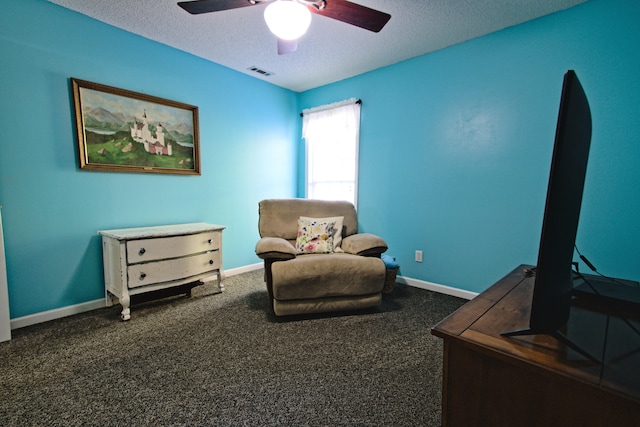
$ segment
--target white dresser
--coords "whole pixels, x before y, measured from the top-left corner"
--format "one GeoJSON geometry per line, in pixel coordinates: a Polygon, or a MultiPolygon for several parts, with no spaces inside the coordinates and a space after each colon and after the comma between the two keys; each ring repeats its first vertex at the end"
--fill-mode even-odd
{"type": "Polygon", "coordinates": [[[122,306],[121,319],[130,320],[130,296],[203,281],[216,278],[220,291],[223,291],[222,244],[222,231],[224,226],[202,223],[186,224],[98,231],[102,238],[106,302],[108,306],[119,302],[122,306]]]}

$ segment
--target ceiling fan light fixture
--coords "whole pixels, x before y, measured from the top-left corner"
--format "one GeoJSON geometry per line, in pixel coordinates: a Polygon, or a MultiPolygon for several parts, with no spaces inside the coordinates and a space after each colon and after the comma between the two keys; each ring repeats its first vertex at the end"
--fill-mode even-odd
{"type": "Polygon", "coordinates": [[[271,32],[279,38],[285,40],[295,40],[305,34],[311,22],[311,12],[302,4],[294,0],[277,0],[267,6],[264,12],[264,18],[271,32]]]}

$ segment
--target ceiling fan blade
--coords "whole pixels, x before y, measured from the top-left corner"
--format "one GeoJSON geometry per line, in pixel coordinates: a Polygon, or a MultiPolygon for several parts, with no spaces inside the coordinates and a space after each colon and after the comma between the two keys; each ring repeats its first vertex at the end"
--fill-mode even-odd
{"type": "Polygon", "coordinates": [[[226,10],[245,7],[255,5],[246,0],[195,0],[193,1],[186,1],[178,2],[179,6],[191,14],[197,14],[221,11],[226,10]]]}
{"type": "Polygon", "coordinates": [[[374,32],[378,32],[384,27],[391,17],[391,15],[354,3],[344,0],[326,0],[326,7],[320,10],[315,7],[309,7],[309,10],[313,13],[341,21],[374,32]]]}
{"type": "Polygon", "coordinates": [[[278,48],[278,55],[283,55],[295,52],[297,49],[297,40],[286,40],[278,38],[277,44],[278,48]]]}

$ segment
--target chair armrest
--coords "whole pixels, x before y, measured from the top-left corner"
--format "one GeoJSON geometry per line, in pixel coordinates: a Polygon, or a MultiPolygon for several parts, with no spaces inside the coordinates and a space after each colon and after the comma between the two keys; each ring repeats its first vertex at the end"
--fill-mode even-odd
{"type": "Polygon", "coordinates": [[[257,242],[255,250],[258,257],[262,259],[273,259],[286,260],[296,258],[296,251],[293,245],[285,239],[276,237],[263,237],[257,242]]]}
{"type": "Polygon", "coordinates": [[[365,256],[379,256],[388,249],[386,242],[381,238],[373,234],[365,233],[355,234],[343,238],[341,248],[347,253],[365,256]]]}

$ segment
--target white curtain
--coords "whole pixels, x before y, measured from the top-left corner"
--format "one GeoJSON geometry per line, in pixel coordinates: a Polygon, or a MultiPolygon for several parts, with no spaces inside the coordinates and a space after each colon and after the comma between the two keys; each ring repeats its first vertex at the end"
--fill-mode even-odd
{"type": "Polygon", "coordinates": [[[347,200],[357,205],[357,174],[360,116],[360,102],[354,98],[320,107],[303,110],[303,124],[302,135],[306,142],[306,197],[311,199],[332,200],[347,200]]]}

